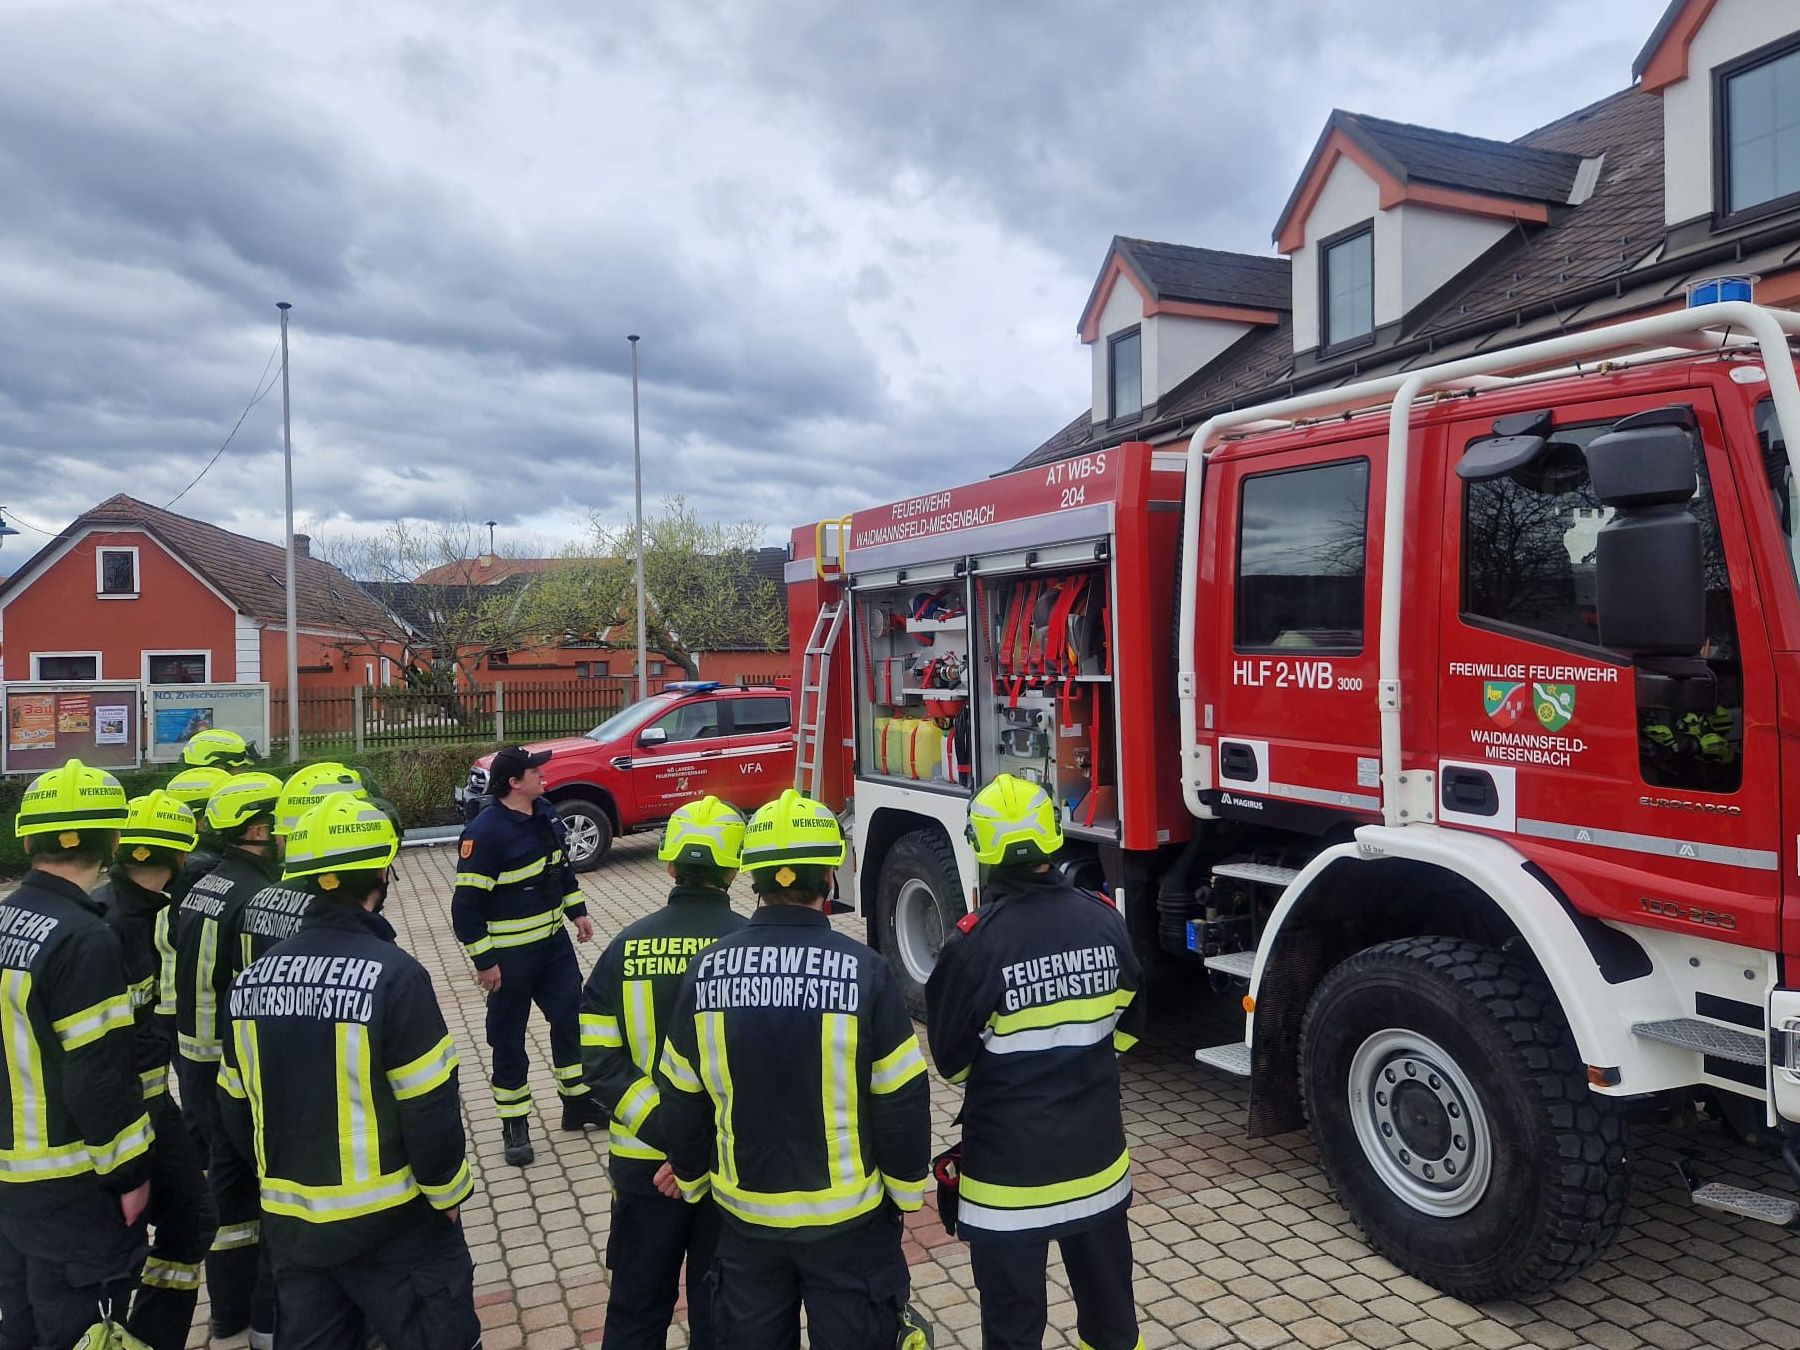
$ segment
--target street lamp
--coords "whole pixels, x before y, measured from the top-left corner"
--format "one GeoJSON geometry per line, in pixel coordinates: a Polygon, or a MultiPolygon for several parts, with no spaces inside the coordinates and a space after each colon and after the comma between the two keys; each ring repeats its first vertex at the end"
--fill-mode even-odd
{"type": "Polygon", "coordinates": [[[639,701],[647,697],[647,670],[642,470],[639,405],[638,350],[640,335],[632,334],[627,337],[631,352],[635,487],[636,583],[637,691],[639,701]]]}

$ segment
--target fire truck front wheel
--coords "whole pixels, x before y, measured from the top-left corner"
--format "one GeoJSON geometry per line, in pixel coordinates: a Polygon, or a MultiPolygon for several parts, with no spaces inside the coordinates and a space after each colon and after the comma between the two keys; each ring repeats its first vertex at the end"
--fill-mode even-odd
{"type": "Polygon", "coordinates": [[[941,831],[921,828],[896,839],[883,863],[877,892],[876,937],[879,950],[887,957],[914,1017],[925,1017],[925,984],[947,937],[963,913],[955,854],[941,831]]]}
{"type": "Polygon", "coordinates": [[[1586,1086],[1585,1070],[1553,995],[1540,973],[1512,956],[1463,938],[1423,937],[1385,943],[1348,958],[1321,981],[1304,1018],[1300,1050],[1301,1087],[1321,1162],[1342,1201],[1377,1249],[1415,1277],[1467,1301],[1540,1292],[1573,1277],[1609,1247],[1622,1221],[1629,1185],[1623,1118],[1586,1086]]]}
{"type": "Polygon", "coordinates": [[[568,859],[575,872],[585,872],[594,869],[609,852],[614,836],[611,820],[603,806],[583,798],[567,798],[557,803],[557,809],[567,828],[567,847],[568,859]]]}

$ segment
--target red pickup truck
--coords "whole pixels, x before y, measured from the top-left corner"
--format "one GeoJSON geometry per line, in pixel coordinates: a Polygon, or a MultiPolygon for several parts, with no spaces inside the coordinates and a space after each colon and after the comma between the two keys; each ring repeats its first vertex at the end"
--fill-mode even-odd
{"type": "MultiPolygon", "coordinates": [[[[793,785],[795,750],[791,693],[785,688],[743,688],[693,680],[669,684],[664,691],[633,704],[581,737],[535,743],[528,748],[553,752],[544,769],[547,793],[568,825],[569,860],[578,871],[590,870],[603,859],[616,835],[661,825],[681,803],[711,793],[748,814],[793,785]]],[[[488,755],[477,760],[455,798],[466,819],[472,820],[491,800],[488,755]]]]}

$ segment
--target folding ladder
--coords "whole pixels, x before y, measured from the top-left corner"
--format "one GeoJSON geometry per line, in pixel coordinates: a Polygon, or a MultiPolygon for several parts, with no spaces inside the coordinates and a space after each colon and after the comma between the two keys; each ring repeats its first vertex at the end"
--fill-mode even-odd
{"type": "Polygon", "coordinates": [[[847,599],[826,602],[819,610],[803,655],[799,705],[796,718],[795,788],[817,800],[821,776],[831,658],[843,628],[847,599]]]}

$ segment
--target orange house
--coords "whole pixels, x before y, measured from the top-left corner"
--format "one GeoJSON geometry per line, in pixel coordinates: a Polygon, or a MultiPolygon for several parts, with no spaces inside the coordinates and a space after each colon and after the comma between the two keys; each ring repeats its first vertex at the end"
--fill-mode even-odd
{"type": "MultiPolygon", "coordinates": [[[[87,511],[0,585],[0,629],[4,634],[3,674],[7,681],[139,680],[146,683],[265,682],[278,689],[286,685],[285,557],[283,547],[185,517],[120,494],[87,511]]],[[[342,572],[309,554],[306,536],[297,536],[296,591],[301,689],[361,684],[398,664],[401,644],[392,616],[342,572]]]]}

